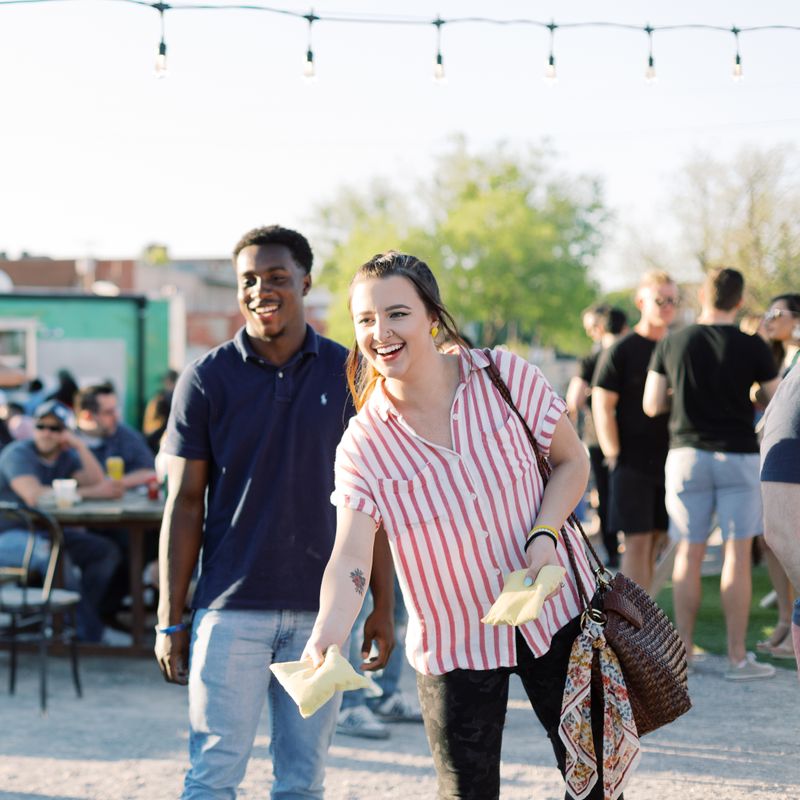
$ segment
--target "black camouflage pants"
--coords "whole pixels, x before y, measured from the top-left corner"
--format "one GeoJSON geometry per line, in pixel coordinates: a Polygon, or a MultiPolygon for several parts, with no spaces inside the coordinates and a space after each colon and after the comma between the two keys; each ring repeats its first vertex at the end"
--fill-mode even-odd
{"type": "MultiPolygon", "coordinates": [[[[579,622],[576,618],[554,636],[550,650],[539,658],[534,657],[521,635],[517,632],[517,667],[488,670],[457,670],[438,676],[417,674],[417,683],[426,732],[437,772],[439,800],[498,800],[500,789],[500,762],[502,737],[507,705],[509,676],[513,672],[519,675],[532,706],[551,741],[559,770],[564,773],[566,752],[558,734],[562,698],[571,647],[579,631],[579,622]]],[[[587,800],[602,800],[602,703],[592,704],[592,726],[600,776],[587,800]]],[[[566,800],[572,800],[572,795],[565,793],[566,800]]]]}

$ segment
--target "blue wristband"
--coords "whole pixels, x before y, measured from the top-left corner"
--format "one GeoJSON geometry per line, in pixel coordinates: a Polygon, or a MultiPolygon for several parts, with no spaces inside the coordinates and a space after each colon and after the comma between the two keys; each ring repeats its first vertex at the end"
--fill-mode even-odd
{"type": "Polygon", "coordinates": [[[188,630],[189,626],[188,624],[182,622],[180,623],[163,628],[156,626],[155,629],[157,633],[162,634],[169,635],[183,631],[188,630]]]}

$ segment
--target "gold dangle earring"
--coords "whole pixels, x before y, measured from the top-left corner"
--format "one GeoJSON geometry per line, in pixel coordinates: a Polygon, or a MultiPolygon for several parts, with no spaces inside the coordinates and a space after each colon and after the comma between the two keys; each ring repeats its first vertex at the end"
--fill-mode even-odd
{"type": "Polygon", "coordinates": [[[439,329],[437,325],[434,325],[430,332],[433,339],[434,338],[435,339],[439,332],[439,329]]]}

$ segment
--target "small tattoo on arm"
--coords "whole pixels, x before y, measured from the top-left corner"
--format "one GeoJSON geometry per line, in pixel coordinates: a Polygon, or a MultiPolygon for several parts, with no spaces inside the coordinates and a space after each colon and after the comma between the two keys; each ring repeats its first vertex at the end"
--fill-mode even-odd
{"type": "Polygon", "coordinates": [[[355,591],[360,595],[364,595],[366,584],[366,580],[364,574],[361,569],[356,569],[350,572],[350,577],[354,585],[355,591]]]}

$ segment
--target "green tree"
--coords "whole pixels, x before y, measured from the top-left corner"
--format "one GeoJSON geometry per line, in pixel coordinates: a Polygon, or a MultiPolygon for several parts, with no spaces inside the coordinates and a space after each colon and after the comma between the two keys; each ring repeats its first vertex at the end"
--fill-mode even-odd
{"type": "Polygon", "coordinates": [[[425,258],[438,277],[445,301],[459,323],[483,346],[506,341],[532,342],[575,350],[584,346],[579,312],[597,296],[597,288],[589,276],[589,267],[602,242],[601,230],[606,217],[598,182],[556,175],[548,166],[554,156],[546,150],[530,150],[520,154],[501,144],[487,153],[471,154],[461,138],[437,161],[430,177],[414,192],[413,203],[383,183],[364,195],[348,191],[320,210],[318,219],[333,231],[320,280],[335,293],[330,327],[333,336],[341,335],[342,320],[348,324],[347,341],[353,338],[348,318],[335,308],[344,306],[345,286],[359,264],[374,253],[394,247],[425,258]]]}
{"type": "Polygon", "coordinates": [[[745,277],[751,303],[758,309],[764,309],[772,295],[796,290],[800,248],[800,162],[796,149],[789,146],[779,146],[766,150],[744,149],[731,161],[719,160],[708,154],[698,154],[685,166],[674,199],[675,215],[682,232],[682,239],[691,259],[704,271],[717,266],[731,266],[742,272],[745,277]]]}

